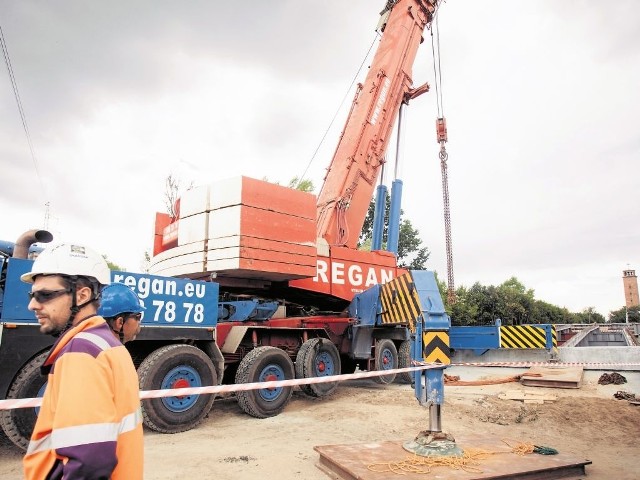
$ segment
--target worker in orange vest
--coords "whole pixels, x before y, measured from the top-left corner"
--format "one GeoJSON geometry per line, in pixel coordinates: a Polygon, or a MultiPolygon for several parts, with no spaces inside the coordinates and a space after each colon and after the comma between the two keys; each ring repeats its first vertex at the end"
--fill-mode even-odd
{"type": "Polygon", "coordinates": [[[102,288],[110,282],[110,271],[103,257],[83,245],[60,244],[47,247],[33,263],[31,272],[22,275],[21,280],[32,284],[29,306],[40,323],[40,332],[58,337],[41,369],[48,374],[47,385],[32,437],[24,461],[25,476],[28,480],[55,479],[117,479],[137,480],[143,478],[143,434],[137,374],[129,353],[115,336],[103,318],[97,315],[102,288]]]}

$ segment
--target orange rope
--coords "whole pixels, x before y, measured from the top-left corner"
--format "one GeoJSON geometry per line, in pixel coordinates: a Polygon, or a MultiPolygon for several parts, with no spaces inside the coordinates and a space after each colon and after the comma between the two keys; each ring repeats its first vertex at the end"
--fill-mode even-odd
{"type": "Polygon", "coordinates": [[[527,454],[530,454],[534,452],[535,445],[531,443],[525,442],[516,442],[516,446],[512,446],[507,439],[502,439],[503,443],[510,447],[512,452],[518,455],[523,456],[527,454]]]}
{"type": "Polygon", "coordinates": [[[484,473],[480,467],[482,461],[487,459],[496,454],[513,453],[522,456],[533,453],[534,445],[526,442],[515,442],[515,447],[505,439],[502,440],[511,450],[499,450],[493,451],[482,449],[465,449],[462,456],[443,456],[423,457],[416,454],[407,457],[403,460],[399,461],[378,462],[367,465],[369,471],[380,473],[392,473],[397,475],[418,474],[426,474],[431,473],[432,469],[436,467],[448,467],[455,470],[460,470],[470,473],[484,473]]]}
{"type": "Polygon", "coordinates": [[[509,377],[493,379],[484,380],[468,381],[461,381],[459,376],[456,376],[444,374],[444,384],[451,386],[471,386],[486,385],[508,383],[515,382],[519,382],[522,375],[517,375],[509,377]]]}
{"type": "Polygon", "coordinates": [[[429,474],[434,467],[447,467],[457,470],[462,470],[469,473],[482,473],[482,469],[478,468],[479,461],[491,456],[494,452],[478,449],[469,449],[464,451],[462,456],[456,457],[452,456],[432,457],[424,457],[416,455],[410,456],[401,461],[380,462],[368,465],[368,470],[378,473],[391,473],[399,475],[405,475],[410,473],[421,474],[429,474]]]}

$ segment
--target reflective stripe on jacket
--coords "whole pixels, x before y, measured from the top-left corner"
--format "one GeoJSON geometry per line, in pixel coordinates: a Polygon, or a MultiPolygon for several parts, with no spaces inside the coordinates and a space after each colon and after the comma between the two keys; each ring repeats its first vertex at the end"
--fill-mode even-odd
{"type": "Polygon", "coordinates": [[[105,321],[98,315],[81,322],[58,339],[44,364],[44,368],[51,367],[43,401],[24,461],[25,478],[29,480],[44,479],[143,479],[143,437],[137,373],[128,351],[115,337],[105,321]]]}

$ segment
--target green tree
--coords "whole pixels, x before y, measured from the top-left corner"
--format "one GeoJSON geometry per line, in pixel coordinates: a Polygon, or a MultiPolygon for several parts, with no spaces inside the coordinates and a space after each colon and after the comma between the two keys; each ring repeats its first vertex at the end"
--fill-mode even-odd
{"type": "Polygon", "coordinates": [[[438,282],[440,293],[445,302],[446,309],[454,325],[483,325],[494,324],[498,318],[505,325],[534,324],[556,324],[587,323],[586,317],[590,323],[604,321],[603,317],[592,308],[587,309],[580,313],[573,313],[565,309],[534,298],[534,290],[526,288],[516,277],[512,277],[498,286],[484,286],[477,282],[470,288],[459,286],[456,290],[457,299],[455,305],[449,305],[446,300],[446,285],[442,282],[438,282]]]}
{"type": "Polygon", "coordinates": [[[314,186],[312,181],[307,179],[301,180],[296,176],[291,179],[287,187],[295,189],[305,192],[310,193],[314,192],[314,186]]]}
{"type": "MultiPolygon", "coordinates": [[[[605,318],[591,307],[575,314],[564,307],[556,306],[535,298],[534,290],[526,288],[516,277],[512,277],[496,287],[492,285],[486,286],[476,282],[470,289],[460,285],[456,290],[456,302],[453,306],[447,303],[447,287],[445,283],[438,280],[438,287],[453,325],[460,326],[478,326],[494,324],[497,319],[501,320],[503,325],[540,324],[604,323],[605,318]]],[[[610,313],[610,321],[617,322],[625,322],[625,309],[610,313]]],[[[629,308],[629,321],[640,321],[640,307],[629,308]]]]}
{"type": "MultiPolygon", "coordinates": [[[[315,188],[312,180],[304,179],[306,180],[300,180],[299,177],[295,176],[288,182],[287,187],[289,188],[298,190],[309,193],[313,193],[315,188]]],[[[276,185],[280,185],[280,181],[273,182],[267,177],[263,175],[262,180],[268,182],[273,183],[276,185]]]]}
{"type": "Polygon", "coordinates": [[[448,304],[447,286],[445,282],[441,282],[442,286],[440,290],[442,298],[445,300],[446,307],[451,319],[455,319],[455,324],[462,326],[476,325],[480,323],[478,319],[480,311],[480,307],[477,303],[473,301],[473,297],[465,286],[459,286],[456,290],[456,302],[452,305],[448,304]]]}
{"type": "Polygon", "coordinates": [[[107,255],[104,254],[102,255],[106,262],[110,270],[126,271],[125,268],[124,268],[117,264],[113,262],[108,259],[107,255]]]}
{"type": "Polygon", "coordinates": [[[532,323],[541,324],[541,323],[548,324],[565,324],[578,323],[576,315],[571,313],[564,307],[559,307],[537,299],[534,304],[534,317],[532,323]]]}
{"type": "MultiPolygon", "coordinates": [[[[422,247],[422,241],[419,236],[419,231],[415,228],[409,220],[403,218],[404,213],[401,209],[400,216],[400,224],[398,240],[398,266],[405,268],[418,270],[426,268],[426,263],[430,254],[427,247],[422,247]]],[[[370,249],[373,232],[373,221],[375,206],[375,201],[371,200],[360,235],[358,245],[358,249],[370,249]]],[[[387,194],[385,204],[385,221],[383,229],[383,245],[386,245],[388,232],[388,221],[390,205],[390,196],[387,194]]]]}
{"type": "Polygon", "coordinates": [[[527,290],[525,286],[514,276],[502,283],[500,286],[501,289],[512,292],[516,294],[524,295],[532,300],[534,296],[534,291],[530,289],[527,290]]]}
{"type": "Polygon", "coordinates": [[[503,309],[501,313],[501,319],[505,324],[514,325],[529,323],[533,323],[532,312],[532,306],[534,299],[534,294],[533,290],[528,290],[516,277],[512,277],[497,287],[498,293],[502,301],[503,309]]]}
{"type": "Polygon", "coordinates": [[[586,323],[584,324],[593,323],[605,323],[605,317],[597,312],[596,312],[594,307],[588,307],[581,312],[574,314],[576,315],[577,323],[586,323]]]}
{"type": "Polygon", "coordinates": [[[477,310],[476,321],[476,325],[485,325],[494,324],[497,319],[504,319],[504,313],[505,311],[503,298],[500,296],[499,291],[495,286],[483,286],[477,282],[469,289],[469,298],[470,304],[475,306],[477,310]]]}
{"type": "Polygon", "coordinates": [[[626,323],[628,315],[628,322],[640,322],[640,306],[635,306],[631,307],[622,307],[621,309],[610,312],[608,316],[608,321],[611,323],[626,323]]]}

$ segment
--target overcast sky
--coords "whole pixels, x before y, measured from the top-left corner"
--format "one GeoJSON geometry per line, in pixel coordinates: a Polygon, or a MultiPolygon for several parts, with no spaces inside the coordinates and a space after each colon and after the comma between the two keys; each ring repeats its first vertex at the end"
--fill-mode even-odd
{"type": "MultiPolygon", "coordinates": [[[[131,271],[139,271],[144,252],[152,249],[153,213],[164,210],[164,180],[171,173],[197,185],[242,175],[285,183],[304,172],[369,49],[384,0],[157,1],[105,2],[24,0],[19,2],[0,1],[0,20],[35,154],[33,162],[5,64],[0,79],[0,204],[3,220],[0,239],[14,241],[24,230],[44,227],[46,201],[50,204],[49,228],[59,240],[88,244],[131,271]]],[[[443,106],[449,129],[449,180],[456,285],[470,286],[475,282],[497,285],[514,275],[535,292],[536,298],[577,311],[591,306],[604,315],[624,305],[622,269],[640,269],[640,213],[637,188],[640,177],[640,3],[634,0],[592,1],[447,0],[439,11],[443,106]]],[[[404,181],[403,209],[432,253],[427,266],[447,279],[438,146],[435,139],[436,97],[434,89],[409,105],[401,177],[404,181]]],[[[307,172],[318,192],[347,114],[343,107],[307,172]]],[[[414,86],[434,81],[431,42],[428,31],[414,66],[414,86]]]]}

